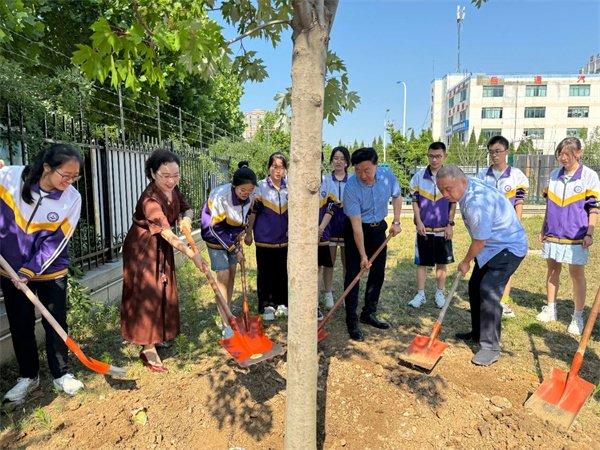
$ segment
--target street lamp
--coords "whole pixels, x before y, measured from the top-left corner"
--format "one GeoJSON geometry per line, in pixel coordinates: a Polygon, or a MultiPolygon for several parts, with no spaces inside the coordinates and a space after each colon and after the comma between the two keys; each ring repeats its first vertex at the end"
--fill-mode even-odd
{"type": "Polygon", "coordinates": [[[402,131],[403,137],[407,138],[406,137],[406,112],[407,94],[407,90],[406,83],[403,81],[399,81],[395,82],[398,84],[402,84],[403,88],[403,118],[402,131]]]}
{"type": "Polygon", "coordinates": [[[386,162],[386,145],[388,117],[390,110],[391,109],[387,108],[385,114],[384,119],[384,123],[383,144],[383,161],[386,162]]]}

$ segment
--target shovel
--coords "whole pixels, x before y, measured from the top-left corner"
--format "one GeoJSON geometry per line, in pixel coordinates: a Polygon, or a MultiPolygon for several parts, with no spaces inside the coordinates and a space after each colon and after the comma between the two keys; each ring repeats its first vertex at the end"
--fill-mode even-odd
{"type": "MultiPolygon", "coordinates": [[[[27,285],[23,283],[19,283],[17,287],[21,290],[40,312],[46,320],[65,343],[68,347],[87,368],[97,373],[120,377],[125,376],[125,371],[122,367],[113,366],[107,363],[89,357],[85,355],[79,346],[67,333],[40,301],[36,295],[31,291],[27,285]]],[[[13,279],[19,279],[19,277],[5,259],[0,254],[0,265],[9,276],[13,279]]]]}
{"type": "Polygon", "coordinates": [[[400,359],[415,366],[421,367],[429,371],[435,366],[445,350],[449,345],[437,339],[442,327],[442,323],[447,310],[463,275],[459,271],[455,277],[454,281],[451,288],[446,297],[444,305],[434,325],[430,336],[417,335],[413,340],[408,348],[400,355],[400,359]]]}
{"type": "MultiPolygon", "coordinates": [[[[320,342],[328,337],[329,333],[325,330],[325,326],[331,319],[336,310],[340,307],[348,294],[358,282],[362,276],[368,269],[362,268],[338,299],[328,313],[319,324],[317,332],[317,342],[320,342]]],[[[369,264],[371,265],[377,257],[383,250],[393,236],[389,234],[379,248],[374,253],[369,260],[369,264]]]]}
{"type": "Polygon", "coordinates": [[[532,410],[534,414],[567,429],[571,426],[577,415],[595,388],[594,384],[583,379],[578,376],[583,360],[584,353],[600,309],[600,290],[599,288],[577,350],[573,358],[569,372],[554,368],[550,378],[546,378],[543,382],[525,403],[525,407],[532,410]]]}
{"type": "MultiPolygon", "coordinates": [[[[247,328],[244,324],[244,317],[238,319],[233,315],[214,278],[205,260],[200,256],[201,264],[197,266],[205,275],[216,297],[218,309],[224,324],[229,324],[233,332],[233,336],[221,339],[220,343],[230,354],[241,367],[247,367],[275,357],[281,355],[286,352],[281,345],[273,343],[264,333],[260,317],[247,317],[247,328]]],[[[194,253],[200,255],[197,247],[193,238],[188,230],[182,230],[194,253]]]]}

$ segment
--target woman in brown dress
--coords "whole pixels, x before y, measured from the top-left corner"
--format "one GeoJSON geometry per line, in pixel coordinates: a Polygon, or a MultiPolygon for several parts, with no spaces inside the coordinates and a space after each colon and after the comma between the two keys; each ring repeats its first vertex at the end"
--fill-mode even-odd
{"type": "Polygon", "coordinates": [[[157,353],[155,345],[175,338],[180,333],[180,322],[173,247],[184,252],[185,246],[170,229],[179,220],[179,227],[191,229],[192,210],[177,187],[180,177],[178,156],[167,150],[157,150],[151,154],[145,165],[145,174],[151,181],[137,202],[132,225],[128,232],[123,245],[123,290],[121,312],[121,333],[126,341],[143,346],[139,356],[150,370],[164,373],[167,369],[162,363],[157,353]]]}

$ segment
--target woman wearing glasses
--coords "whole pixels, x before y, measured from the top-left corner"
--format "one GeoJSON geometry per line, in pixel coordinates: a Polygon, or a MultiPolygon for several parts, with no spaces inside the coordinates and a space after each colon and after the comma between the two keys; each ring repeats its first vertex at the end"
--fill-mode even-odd
{"type": "Polygon", "coordinates": [[[258,308],[264,320],[274,320],[275,312],[279,315],[287,315],[288,291],[287,258],[288,228],[288,197],[287,184],[285,179],[287,170],[287,158],[280,152],[276,152],[269,156],[268,167],[269,175],[258,183],[252,216],[249,221],[248,230],[244,241],[249,246],[254,238],[256,246],[258,308]]]}
{"type": "Polygon", "coordinates": [[[146,161],[145,170],[147,178],[151,181],[137,202],[132,223],[123,244],[123,289],[121,311],[121,332],[125,340],[142,346],[139,356],[145,365],[153,372],[166,372],[167,368],[163,364],[156,350],[156,345],[173,339],[180,333],[180,322],[173,247],[182,250],[186,247],[170,229],[178,222],[181,229],[191,229],[192,210],[183,197],[178,187],[180,176],[180,161],[177,155],[167,150],[155,150],[146,161]]]}
{"type": "MultiPolygon", "coordinates": [[[[44,151],[33,165],[23,166],[7,166],[0,169],[0,253],[17,273],[20,278],[11,280],[6,273],[0,270],[0,284],[3,294],[15,353],[19,368],[19,377],[15,386],[4,395],[3,403],[18,405],[23,402],[29,393],[39,387],[39,359],[35,333],[35,313],[33,305],[19,288],[24,283],[31,289],[64,329],[68,330],[66,319],[67,275],[69,263],[68,244],[80,217],[81,196],[71,184],[79,179],[79,174],[83,167],[83,159],[79,151],[70,145],[54,144],[44,151]]],[[[43,318],[47,361],[55,388],[73,396],[84,385],[68,372],[67,346],[43,318]]]]}
{"type": "MultiPolygon", "coordinates": [[[[242,161],[233,175],[232,182],[218,186],[210,193],[209,198],[202,210],[201,223],[202,237],[207,246],[212,270],[216,272],[217,284],[230,307],[232,298],[237,263],[242,257],[239,239],[246,227],[253,200],[251,196],[257,183],[256,175],[248,166],[248,161],[242,161]]],[[[225,323],[223,330],[225,338],[230,330],[225,323]]]]}

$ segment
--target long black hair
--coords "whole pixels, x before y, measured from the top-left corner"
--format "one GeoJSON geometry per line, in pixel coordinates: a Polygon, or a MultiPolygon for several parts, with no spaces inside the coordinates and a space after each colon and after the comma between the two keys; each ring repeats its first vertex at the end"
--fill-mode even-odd
{"type": "Polygon", "coordinates": [[[288,162],[286,156],[282,153],[283,152],[277,151],[273,153],[269,156],[267,168],[270,168],[276,159],[279,159],[282,163],[285,169],[287,170],[288,166],[288,162]]]}
{"type": "Polygon", "coordinates": [[[336,153],[341,153],[346,163],[346,169],[345,167],[346,172],[348,171],[348,167],[351,165],[349,152],[347,148],[343,146],[338,146],[334,148],[333,147],[330,157],[330,165],[333,161],[333,159],[336,153]]]}
{"type": "Polygon", "coordinates": [[[52,144],[49,148],[42,153],[32,165],[27,165],[22,174],[23,185],[21,192],[21,196],[24,201],[29,204],[33,204],[31,189],[33,185],[39,182],[44,172],[44,164],[48,164],[51,169],[55,170],[63,164],[71,160],[75,160],[79,163],[80,169],[83,168],[84,160],[82,155],[74,146],[67,144],[52,144]]]}

